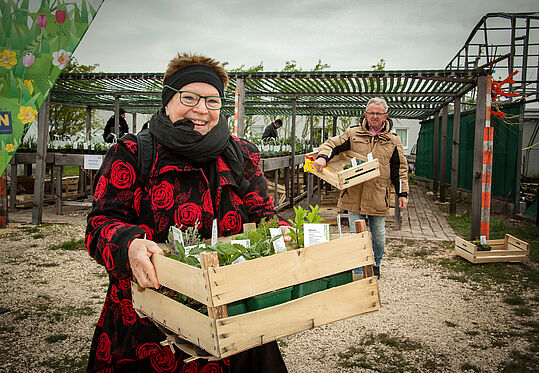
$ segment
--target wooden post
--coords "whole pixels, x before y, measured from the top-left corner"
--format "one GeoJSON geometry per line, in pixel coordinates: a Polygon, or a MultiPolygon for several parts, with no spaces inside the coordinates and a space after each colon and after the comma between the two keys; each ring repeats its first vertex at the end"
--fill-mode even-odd
{"type": "Polygon", "coordinates": [[[17,183],[17,169],[16,156],[15,154],[12,158],[11,162],[11,175],[10,196],[10,212],[15,212],[16,210],[16,205],[17,183]]]}
{"type": "Polygon", "coordinates": [[[290,168],[291,172],[290,185],[290,208],[294,208],[294,195],[295,197],[294,188],[294,184],[296,168],[295,163],[295,139],[296,119],[296,97],[293,97],[292,102],[292,114],[291,137],[291,145],[290,168]]]}
{"type": "Polygon", "coordinates": [[[114,103],[115,107],[115,111],[114,118],[115,118],[114,125],[114,131],[116,138],[116,143],[119,139],[119,100],[120,96],[119,95],[115,95],[114,103]]]}
{"type": "Polygon", "coordinates": [[[440,174],[440,202],[446,202],[446,167],[447,141],[448,109],[448,105],[447,103],[443,105],[442,116],[442,131],[440,151],[441,151],[440,174]]]}
{"type": "Polygon", "coordinates": [[[132,133],[135,134],[137,133],[137,113],[133,112],[135,113],[132,113],[132,133]]]}
{"type": "Polygon", "coordinates": [[[0,228],[5,228],[8,223],[8,209],[7,186],[7,167],[0,177],[0,228]]]}
{"type": "Polygon", "coordinates": [[[237,114],[237,137],[244,137],[245,121],[245,79],[241,78],[236,78],[236,92],[238,101],[237,114]]]}
{"type": "Polygon", "coordinates": [[[310,145],[309,150],[311,151],[313,150],[314,142],[313,144],[314,138],[313,140],[314,134],[313,126],[314,124],[314,107],[311,107],[310,110],[310,115],[309,134],[309,143],[310,145]]]}
{"type": "Polygon", "coordinates": [[[436,111],[434,118],[434,127],[433,162],[433,191],[436,195],[438,191],[438,180],[439,164],[438,160],[439,156],[439,111],[436,111]]]}
{"type": "Polygon", "coordinates": [[[92,111],[91,107],[87,107],[86,110],[86,137],[85,137],[87,142],[90,142],[92,137],[91,128],[91,111],[92,111]]]}
{"type": "Polygon", "coordinates": [[[486,108],[487,86],[488,81],[487,76],[479,76],[477,84],[477,94],[476,117],[475,128],[473,172],[472,187],[471,226],[470,239],[474,240],[478,238],[480,233],[481,219],[482,195],[482,182],[483,160],[483,145],[484,131],[486,116],[486,108]]]}
{"type": "MultiPolygon", "coordinates": [[[[356,233],[359,233],[364,232],[367,230],[366,221],[364,220],[356,220],[355,223],[356,229],[356,233]]],[[[363,278],[370,277],[374,276],[374,272],[371,264],[370,266],[366,266],[362,267],[363,271],[363,278]]]]}
{"type": "Polygon", "coordinates": [[[56,167],[56,209],[57,215],[62,215],[62,207],[63,203],[62,196],[62,185],[63,171],[63,167],[64,166],[60,165],[56,167]]]}
{"type": "Polygon", "coordinates": [[[320,143],[322,144],[325,140],[325,123],[326,113],[327,112],[323,111],[322,118],[322,124],[321,135],[321,139],[320,143]]]}
{"type": "Polygon", "coordinates": [[[49,126],[50,94],[42,105],[38,115],[38,139],[36,159],[36,174],[34,186],[34,194],[32,212],[32,225],[40,225],[42,222],[43,207],[44,199],[44,183],[46,163],[47,147],[48,142],[49,126]]]}
{"type": "Polygon", "coordinates": [[[450,214],[456,214],[456,205],[458,182],[459,157],[460,137],[460,97],[456,97],[454,103],[453,133],[452,148],[452,157],[451,176],[451,180],[450,203],[449,210],[450,214]]]}
{"type": "Polygon", "coordinates": [[[333,122],[332,131],[332,135],[333,137],[337,135],[337,122],[338,118],[337,116],[333,116],[333,122]]]}
{"type": "Polygon", "coordinates": [[[213,300],[211,292],[212,287],[210,285],[208,273],[215,267],[219,266],[218,254],[215,252],[202,252],[200,255],[201,268],[205,273],[206,288],[210,294],[209,303],[207,307],[209,317],[214,320],[223,318],[228,317],[227,305],[216,307],[213,306],[213,300]]]}
{"type": "MultiPolygon", "coordinates": [[[[515,186],[513,199],[514,203],[513,213],[516,214],[520,213],[520,191],[521,169],[522,151],[523,129],[525,106],[525,104],[522,99],[520,106],[520,113],[518,127],[517,147],[516,152],[517,152],[516,157],[515,178],[515,186]]],[[[539,87],[539,83],[537,86],[539,87]]]]}

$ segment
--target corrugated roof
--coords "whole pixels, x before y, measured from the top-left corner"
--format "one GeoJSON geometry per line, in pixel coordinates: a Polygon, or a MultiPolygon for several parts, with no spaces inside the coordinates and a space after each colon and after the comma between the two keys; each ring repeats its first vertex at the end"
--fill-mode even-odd
{"type": "MultiPolygon", "coordinates": [[[[378,96],[385,98],[390,106],[390,116],[394,118],[422,119],[431,115],[443,105],[475,87],[478,76],[487,74],[482,70],[430,70],[426,71],[330,71],[304,72],[230,72],[230,83],[225,92],[226,101],[222,111],[226,115],[234,115],[234,93],[238,79],[245,79],[245,115],[290,115],[292,111],[292,101],[296,100],[296,115],[357,116],[365,110],[366,103],[371,97],[378,96]]],[[[100,109],[113,110],[115,97],[119,97],[120,106],[128,112],[146,113],[155,111],[161,104],[162,73],[89,73],[75,74],[61,74],[52,91],[51,102],[100,109]]]]}

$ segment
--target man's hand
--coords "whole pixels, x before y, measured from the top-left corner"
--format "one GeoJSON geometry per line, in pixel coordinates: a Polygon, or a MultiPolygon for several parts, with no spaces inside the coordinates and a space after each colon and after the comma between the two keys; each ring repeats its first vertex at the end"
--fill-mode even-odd
{"type": "Polygon", "coordinates": [[[399,197],[399,208],[403,209],[408,207],[407,206],[408,202],[407,197],[399,197]]]}
{"type": "Polygon", "coordinates": [[[161,248],[153,241],[144,239],[134,239],[131,243],[128,249],[128,257],[132,272],[136,279],[138,284],[143,287],[153,287],[157,289],[160,287],[156,272],[154,267],[149,258],[154,254],[162,255],[164,254],[161,248]]]}
{"type": "Polygon", "coordinates": [[[315,160],[314,165],[316,169],[318,172],[322,172],[323,169],[327,166],[327,162],[326,162],[325,158],[321,157],[315,160]]]}

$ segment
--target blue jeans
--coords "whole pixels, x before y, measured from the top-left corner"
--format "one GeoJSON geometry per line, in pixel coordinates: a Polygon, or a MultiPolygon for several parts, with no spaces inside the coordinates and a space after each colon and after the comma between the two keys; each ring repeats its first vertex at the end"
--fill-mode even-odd
{"type": "Polygon", "coordinates": [[[348,212],[348,218],[350,229],[350,233],[356,233],[355,220],[368,220],[369,229],[371,233],[374,256],[376,266],[380,266],[381,261],[383,256],[385,245],[385,221],[386,217],[382,216],[364,215],[349,211],[348,212]]]}

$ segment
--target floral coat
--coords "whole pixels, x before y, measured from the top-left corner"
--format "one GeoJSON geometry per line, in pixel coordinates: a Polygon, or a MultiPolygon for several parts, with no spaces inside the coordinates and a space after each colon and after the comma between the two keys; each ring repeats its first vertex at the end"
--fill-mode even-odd
{"type": "Polygon", "coordinates": [[[110,282],[102,312],[97,324],[91,348],[88,371],[149,371],[164,372],[181,371],[194,372],[201,371],[214,372],[229,371],[228,359],[208,363],[201,359],[184,366],[182,352],[173,353],[169,347],[164,347],[159,344],[165,337],[149,320],[139,318],[133,309],[130,286],[131,271],[128,259],[128,248],[133,239],[144,237],[159,242],[165,242],[170,225],[191,227],[200,222],[199,232],[204,239],[210,237],[213,219],[218,218],[219,236],[240,233],[244,222],[259,222],[264,216],[268,219],[276,215],[272,199],[267,192],[267,183],[259,166],[260,154],[255,146],[243,140],[233,139],[240,141],[244,155],[244,173],[250,184],[249,190],[242,198],[238,197],[236,182],[226,163],[220,157],[216,161],[216,181],[215,196],[211,195],[209,183],[203,170],[176,156],[170,150],[158,143],[151,173],[147,180],[143,180],[138,169],[136,136],[127,135],[109,150],[96,177],[93,208],[89,215],[85,241],[89,254],[108,271],[110,282]]]}

